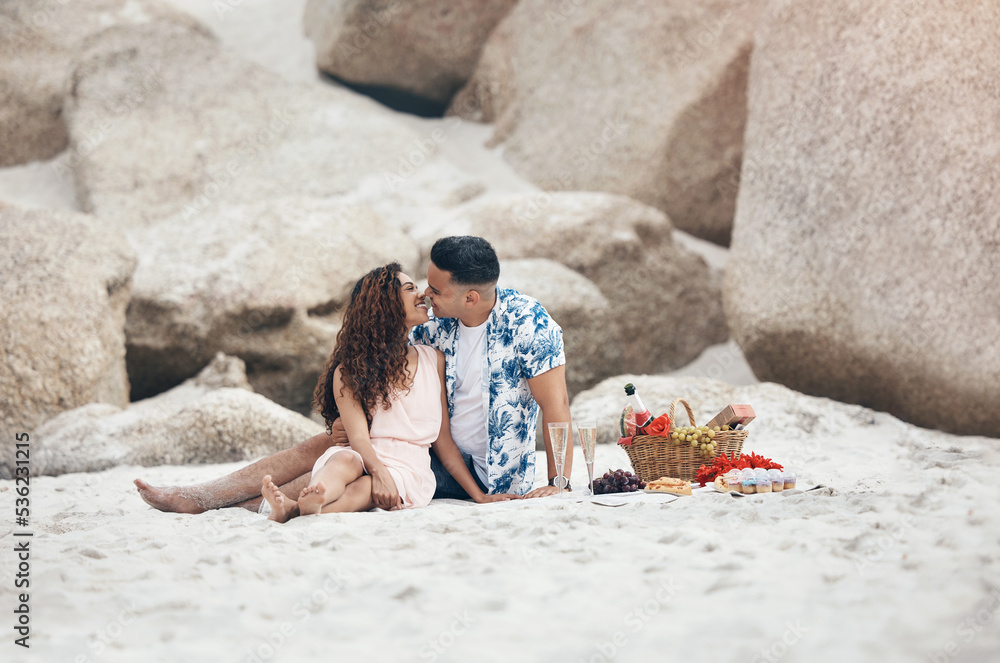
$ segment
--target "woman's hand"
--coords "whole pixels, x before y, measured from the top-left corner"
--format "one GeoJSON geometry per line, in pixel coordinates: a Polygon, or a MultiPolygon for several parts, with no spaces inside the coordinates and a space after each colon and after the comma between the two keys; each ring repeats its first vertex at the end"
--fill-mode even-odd
{"type": "Polygon", "coordinates": [[[485,494],[481,492],[474,499],[477,503],[482,504],[522,499],[524,496],[512,494],[485,494]]]}
{"type": "Polygon", "coordinates": [[[371,474],[372,486],[372,499],[376,506],[383,509],[388,510],[395,508],[401,508],[403,505],[394,480],[388,470],[384,466],[379,469],[374,470],[371,474]]]}

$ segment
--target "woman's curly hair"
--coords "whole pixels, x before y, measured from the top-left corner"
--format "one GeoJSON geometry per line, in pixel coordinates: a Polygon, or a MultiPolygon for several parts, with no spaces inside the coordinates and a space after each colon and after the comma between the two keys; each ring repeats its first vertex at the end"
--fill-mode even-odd
{"type": "Polygon", "coordinates": [[[376,407],[391,408],[390,396],[395,388],[401,388],[405,385],[408,343],[408,331],[405,321],[405,311],[399,295],[401,266],[394,262],[372,270],[358,281],[353,290],[343,316],[342,326],[337,335],[335,348],[314,391],[313,408],[324,418],[329,433],[339,412],[334,395],[334,374],[339,365],[344,385],[352,391],[365,412],[369,427],[376,407]]]}

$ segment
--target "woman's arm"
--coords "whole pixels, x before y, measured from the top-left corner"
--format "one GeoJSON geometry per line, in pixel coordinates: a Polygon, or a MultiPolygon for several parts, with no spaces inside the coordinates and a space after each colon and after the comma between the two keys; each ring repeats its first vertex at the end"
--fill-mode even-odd
{"type": "Polygon", "coordinates": [[[505,494],[489,495],[482,492],[469,470],[461,454],[450,433],[450,423],[446,392],[445,365],[444,356],[440,351],[436,351],[438,370],[441,386],[442,422],[438,438],[432,446],[442,464],[468,494],[478,503],[482,503],[520,499],[521,496],[505,494]]]}
{"type": "Polygon", "coordinates": [[[377,455],[371,444],[367,419],[363,410],[352,391],[343,382],[339,365],[334,373],[333,388],[334,396],[351,448],[361,455],[366,469],[372,478],[372,501],[380,508],[389,509],[403,505],[393,478],[377,455]]]}

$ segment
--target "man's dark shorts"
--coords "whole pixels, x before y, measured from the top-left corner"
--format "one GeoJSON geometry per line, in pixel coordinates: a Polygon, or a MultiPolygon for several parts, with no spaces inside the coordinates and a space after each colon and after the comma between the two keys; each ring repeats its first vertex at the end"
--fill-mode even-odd
{"type": "MultiPolygon", "coordinates": [[[[467,500],[472,499],[468,494],[441,463],[433,449],[430,449],[431,466],[436,482],[435,499],[449,498],[467,500]]],[[[474,466],[474,462],[471,455],[462,454],[463,459],[476,483],[484,493],[488,493],[486,486],[481,482],[474,466]]]]}

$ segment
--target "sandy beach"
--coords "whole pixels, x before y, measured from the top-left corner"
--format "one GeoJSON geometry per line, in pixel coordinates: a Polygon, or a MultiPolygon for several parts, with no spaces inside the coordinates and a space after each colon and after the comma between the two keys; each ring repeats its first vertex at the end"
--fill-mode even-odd
{"type": "MultiPolygon", "coordinates": [[[[613,660],[814,661],[990,661],[1000,645],[995,612],[1000,608],[1000,517],[992,507],[1000,495],[993,468],[998,455],[986,438],[959,438],[909,426],[885,414],[805,396],[789,399],[787,390],[772,384],[737,388],[760,412],[746,447],[797,468],[803,490],[738,498],[709,490],[678,498],[657,495],[587,496],[585,467],[578,448],[572,480],[577,490],[559,497],[481,506],[442,499],[421,510],[308,517],[280,525],[238,508],[194,516],[157,512],[140,500],[131,482],[138,475],[155,484],[186,484],[216,477],[239,465],[132,468],[33,479],[31,561],[33,631],[31,652],[15,652],[9,660],[135,661],[139,655],[148,660],[294,661],[333,656],[341,660],[398,661],[607,661],[613,660]],[[812,435],[802,435],[804,418],[818,426],[812,435]]],[[[600,444],[597,470],[629,466],[618,445],[600,444]]],[[[687,391],[731,388],[702,380],[687,383],[687,391]]],[[[11,555],[4,556],[6,578],[13,574],[11,555]]],[[[3,490],[3,502],[12,504],[13,491],[3,490]]],[[[3,587],[4,602],[12,601],[10,585],[3,587]]]]}

